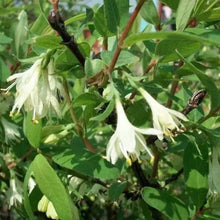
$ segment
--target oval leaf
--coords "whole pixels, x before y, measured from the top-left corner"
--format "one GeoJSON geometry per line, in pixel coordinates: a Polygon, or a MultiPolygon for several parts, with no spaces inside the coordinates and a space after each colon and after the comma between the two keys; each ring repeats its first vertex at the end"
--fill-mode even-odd
{"type": "Polygon", "coordinates": [[[56,211],[58,215],[61,220],[75,220],[79,219],[77,208],[74,206],[61,181],[55,172],[44,157],[40,154],[35,157],[33,164],[33,173],[36,181],[41,191],[53,204],[56,211]]]}
{"type": "Polygon", "coordinates": [[[163,213],[166,216],[170,219],[175,220],[173,219],[178,220],[188,219],[189,215],[189,213],[187,209],[186,210],[186,205],[181,201],[173,196],[168,192],[159,190],[154,188],[149,187],[145,187],[142,192],[142,196],[144,200],[147,204],[163,213]]]}

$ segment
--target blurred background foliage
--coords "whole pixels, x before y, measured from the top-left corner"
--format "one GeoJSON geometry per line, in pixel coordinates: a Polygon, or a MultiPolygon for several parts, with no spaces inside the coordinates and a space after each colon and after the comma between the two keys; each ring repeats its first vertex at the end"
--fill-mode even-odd
{"type": "Polygon", "coordinates": [[[165,105],[172,99],[172,108],[181,111],[186,107],[189,99],[195,91],[206,89],[208,93],[201,105],[188,114],[189,122],[187,131],[178,135],[173,142],[169,139],[150,148],[159,152],[160,160],[157,176],[152,174],[153,166],[145,152],[140,157],[141,168],[152,183],[160,183],[161,188],[147,187],[143,189],[132,168],[122,159],[114,166],[104,159],[107,143],[115,128],[114,104],[102,93],[105,85],[101,89],[94,86],[87,88],[85,84],[86,78],[91,77],[109,64],[121,33],[127,23],[135,1],[117,0],[117,11],[106,11],[106,5],[102,6],[96,5],[91,8],[84,1],[68,0],[60,1],[59,8],[68,30],[78,44],[82,54],[86,57],[85,68],[81,67],[75,56],[60,43],[61,39],[50,26],[47,19],[52,7],[49,1],[41,0],[27,0],[19,1],[1,0],[0,5],[0,87],[5,88],[10,85],[5,81],[11,74],[22,72],[31,66],[36,57],[49,50],[53,51],[56,74],[67,80],[76,116],[80,123],[85,129],[85,134],[98,153],[95,155],[87,150],[77,134],[77,129],[71,118],[66,100],[61,101],[63,118],[59,118],[52,112],[35,126],[31,121],[31,114],[22,110],[21,114],[9,117],[14,101],[15,87],[9,93],[1,92],[0,97],[0,209],[0,219],[48,219],[44,212],[39,212],[37,206],[42,196],[48,194],[55,207],[62,207],[64,212],[56,210],[61,219],[69,220],[68,214],[75,217],[78,208],[81,219],[211,219],[216,220],[220,218],[220,171],[219,157],[220,119],[219,115],[220,97],[219,87],[220,71],[219,31],[220,23],[220,3],[214,0],[182,1],[164,0],[156,4],[152,1],[147,1],[131,28],[113,75],[114,82],[119,91],[126,108],[126,113],[131,123],[139,127],[151,127],[151,114],[142,97],[137,95],[135,103],[124,97],[133,91],[124,73],[128,73],[135,77],[141,77],[154,59],[158,62],[147,74],[141,85],[165,105]],[[163,2],[162,22],[158,15],[158,6],[163,2]],[[179,172],[178,178],[168,184],[166,180],[179,172]],[[162,213],[158,218],[152,215],[154,208],[162,213]],[[172,9],[170,16],[166,17],[165,5],[172,9]],[[174,93],[170,92],[175,82],[179,83],[174,93]],[[103,50],[103,45],[107,38],[108,50],[103,50]],[[166,37],[167,30],[175,34],[166,37]],[[184,61],[182,66],[178,66],[180,60],[184,61]],[[175,35],[176,28],[181,35],[175,35]],[[116,27],[112,18],[116,17],[116,27]],[[192,34],[187,39],[184,34],[192,34]]]}

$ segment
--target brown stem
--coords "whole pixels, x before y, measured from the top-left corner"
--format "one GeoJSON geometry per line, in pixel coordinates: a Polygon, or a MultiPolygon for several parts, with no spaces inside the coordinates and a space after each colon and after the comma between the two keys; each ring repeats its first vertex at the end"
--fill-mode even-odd
{"type": "Polygon", "coordinates": [[[158,60],[154,59],[153,59],[148,66],[145,71],[144,74],[147,74],[154,66],[155,68],[156,62],[158,60]]]}
{"type": "Polygon", "coordinates": [[[106,37],[104,37],[103,42],[103,48],[102,46],[103,50],[108,50],[108,38],[106,37]]]}
{"type": "Polygon", "coordinates": [[[110,75],[112,72],[117,61],[119,56],[122,49],[121,46],[123,45],[124,41],[128,34],[134,22],[134,21],[138,14],[145,1],[146,0],[140,0],[138,4],[130,17],[130,18],[121,35],[115,51],[113,55],[113,57],[110,64],[108,70],[110,75]]]}
{"type": "Polygon", "coordinates": [[[70,97],[69,92],[68,85],[66,80],[65,79],[63,83],[65,91],[68,104],[70,108],[70,112],[73,122],[77,125],[78,123],[77,118],[76,118],[74,110],[72,106],[72,101],[70,97]]]}
{"type": "Polygon", "coordinates": [[[69,106],[70,114],[72,119],[75,124],[75,127],[77,131],[80,138],[81,138],[85,145],[88,149],[90,151],[94,153],[96,153],[95,149],[93,147],[87,138],[83,136],[83,129],[79,124],[75,114],[74,110],[72,106],[72,101],[70,96],[69,91],[68,85],[66,79],[64,79],[63,86],[64,84],[64,88],[66,95],[67,102],[69,106]]]}
{"type": "MultiPolygon", "coordinates": [[[[161,22],[162,15],[162,11],[163,5],[159,0],[158,9],[158,13],[159,21],[161,22]]],[[[161,31],[161,23],[157,25],[156,29],[157,31],[161,31]]]]}
{"type": "Polygon", "coordinates": [[[172,175],[167,179],[165,181],[165,185],[167,185],[172,182],[178,179],[178,178],[183,172],[184,171],[182,167],[178,172],[172,175]]]}
{"type": "MultiPolygon", "coordinates": [[[[29,156],[27,155],[30,155],[34,149],[35,148],[30,148],[22,157],[18,159],[20,163],[22,161],[27,157],[29,156]]],[[[9,169],[10,169],[14,168],[17,164],[18,163],[12,162],[7,166],[8,168],[9,169]]]]}
{"type": "Polygon", "coordinates": [[[56,11],[58,10],[59,0],[50,0],[50,1],[53,6],[53,10],[56,11]]]}
{"type": "Polygon", "coordinates": [[[78,44],[74,41],[74,37],[70,35],[67,31],[63,20],[58,10],[52,10],[49,15],[48,20],[52,28],[57,31],[63,40],[61,43],[68,47],[70,50],[75,56],[83,67],[84,67],[85,62],[85,58],[84,57],[79,49],[78,44]]]}
{"type": "Polygon", "coordinates": [[[159,164],[160,156],[161,155],[157,147],[155,146],[153,146],[153,151],[154,159],[152,173],[152,177],[155,178],[158,176],[158,168],[159,164]]]}
{"type": "Polygon", "coordinates": [[[196,217],[200,217],[205,211],[207,211],[211,209],[210,207],[206,208],[204,208],[205,203],[202,207],[197,210],[195,214],[191,219],[191,220],[195,220],[198,218],[196,217]]]}
{"type": "MultiPolygon", "coordinates": [[[[173,96],[174,96],[175,93],[177,89],[178,85],[178,81],[174,81],[172,84],[170,93],[172,97],[173,96]]],[[[170,108],[171,108],[173,100],[170,98],[169,98],[167,102],[167,107],[170,108]]],[[[182,63],[184,62],[180,60],[177,68],[178,69],[182,67],[184,63],[182,63]]],[[[176,80],[178,78],[177,74],[175,74],[174,77],[176,80]]]]}

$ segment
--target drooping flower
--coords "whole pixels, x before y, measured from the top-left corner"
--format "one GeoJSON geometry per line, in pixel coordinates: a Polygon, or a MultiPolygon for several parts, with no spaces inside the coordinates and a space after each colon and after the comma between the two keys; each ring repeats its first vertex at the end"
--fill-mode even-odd
{"type": "Polygon", "coordinates": [[[59,115],[61,115],[59,103],[57,98],[57,94],[58,90],[62,90],[61,84],[56,77],[54,73],[54,64],[52,58],[49,63],[46,67],[42,67],[43,58],[41,57],[35,61],[33,65],[27,70],[23,72],[12,75],[6,80],[9,81],[15,80],[9,87],[4,90],[9,91],[12,87],[16,85],[16,96],[14,105],[11,112],[11,116],[17,110],[18,114],[23,105],[25,110],[26,111],[33,111],[33,121],[36,121],[37,118],[41,118],[45,116],[51,108],[59,115]]]}
{"type": "Polygon", "coordinates": [[[1,117],[1,120],[0,118],[3,127],[5,139],[5,143],[9,145],[10,144],[14,144],[14,143],[19,141],[20,139],[19,127],[15,124],[12,123],[8,121],[3,117],[1,117]]]}
{"type": "MultiPolygon", "coordinates": [[[[165,107],[156,101],[147,91],[142,88],[138,88],[139,91],[145,99],[149,105],[151,109],[153,118],[153,124],[154,128],[163,131],[163,133],[167,136],[173,137],[173,135],[172,131],[176,129],[178,131],[180,131],[180,127],[184,127],[183,126],[179,119],[183,120],[184,121],[188,121],[188,118],[187,120],[186,116],[179,112],[165,107]]],[[[160,139],[162,138],[159,134],[158,138],[160,139]]]]}
{"type": "Polygon", "coordinates": [[[11,179],[10,180],[10,187],[7,192],[6,195],[7,195],[7,199],[9,202],[9,207],[15,206],[19,203],[22,203],[22,190],[23,192],[22,184],[18,179],[14,178],[13,178],[11,179]]]}
{"type": "Polygon", "coordinates": [[[150,151],[146,145],[146,142],[143,135],[141,134],[152,135],[161,135],[162,137],[162,132],[156,129],[150,128],[144,129],[138,128],[132,125],[129,121],[126,115],[122,105],[119,99],[116,99],[117,124],[115,132],[110,139],[110,140],[107,146],[107,159],[113,163],[114,165],[118,159],[118,158],[122,158],[123,156],[129,161],[130,161],[130,157],[135,159],[139,157],[141,151],[142,151],[146,150],[151,157],[152,157],[152,155],[150,151]]]}

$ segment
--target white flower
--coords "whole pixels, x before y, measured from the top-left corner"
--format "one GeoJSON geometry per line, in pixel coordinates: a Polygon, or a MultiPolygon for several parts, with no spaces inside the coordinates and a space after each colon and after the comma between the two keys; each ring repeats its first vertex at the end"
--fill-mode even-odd
{"type": "Polygon", "coordinates": [[[61,115],[59,103],[57,99],[57,90],[59,89],[63,90],[61,85],[54,74],[54,64],[51,59],[49,63],[46,68],[42,68],[42,62],[43,58],[39,58],[29,69],[24,72],[15,74],[9,77],[7,80],[8,81],[16,80],[5,90],[8,91],[16,84],[16,91],[17,89],[15,102],[11,112],[12,116],[17,109],[18,114],[23,105],[26,112],[27,111],[33,111],[33,121],[36,121],[36,117],[41,118],[45,116],[52,107],[58,115],[61,115]]]}
{"type": "Polygon", "coordinates": [[[10,144],[14,144],[14,142],[18,142],[20,138],[19,127],[16,125],[6,120],[5,118],[1,117],[1,120],[4,131],[5,137],[5,142],[8,146],[10,144]]]}
{"type": "Polygon", "coordinates": [[[138,158],[141,151],[146,150],[151,157],[152,155],[150,151],[146,146],[146,142],[142,134],[153,135],[162,135],[162,132],[153,128],[143,129],[138,128],[132,125],[127,118],[120,100],[116,99],[117,124],[117,126],[115,132],[110,139],[110,140],[107,147],[107,159],[113,163],[114,164],[115,164],[118,158],[122,158],[123,156],[130,161],[129,156],[133,157],[138,158]]]}
{"type": "Polygon", "coordinates": [[[49,218],[58,220],[59,218],[53,205],[51,201],[50,202],[44,194],[41,199],[38,203],[38,211],[42,212],[46,212],[47,217],[49,218]]]}
{"type": "Polygon", "coordinates": [[[59,218],[53,205],[52,202],[49,201],[46,213],[47,217],[53,219],[58,220],[59,218]]]}
{"type": "Polygon", "coordinates": [[[18,205],[16,204],[18,203],[22,203],[22,186],[21,182],[14,178],[10,180],[10,187],[6,194],[7,196],[7,198],[9,202],[9,207],[14,206],[18,205]]]}
{"type": "MultiPolygon", "coordinates": [[[[171,137],[171,139],[173,135],[172,131],[176,129],[178,131],[180,130],[179,127],[184,125],[178,120],[178,118],[184,121],[188,121],[188,120],[183,114],[179,112],[165,107],[159,103],[146,91],[142,88],[138,88],[139,92],[141,93],[148,103],[151,109],[153,117],[153,124],[154,128],[163,131],[164,134],[171,137]]],[[[158,135],[158,139],[162,139],[162,135],[158,135]]]]}

